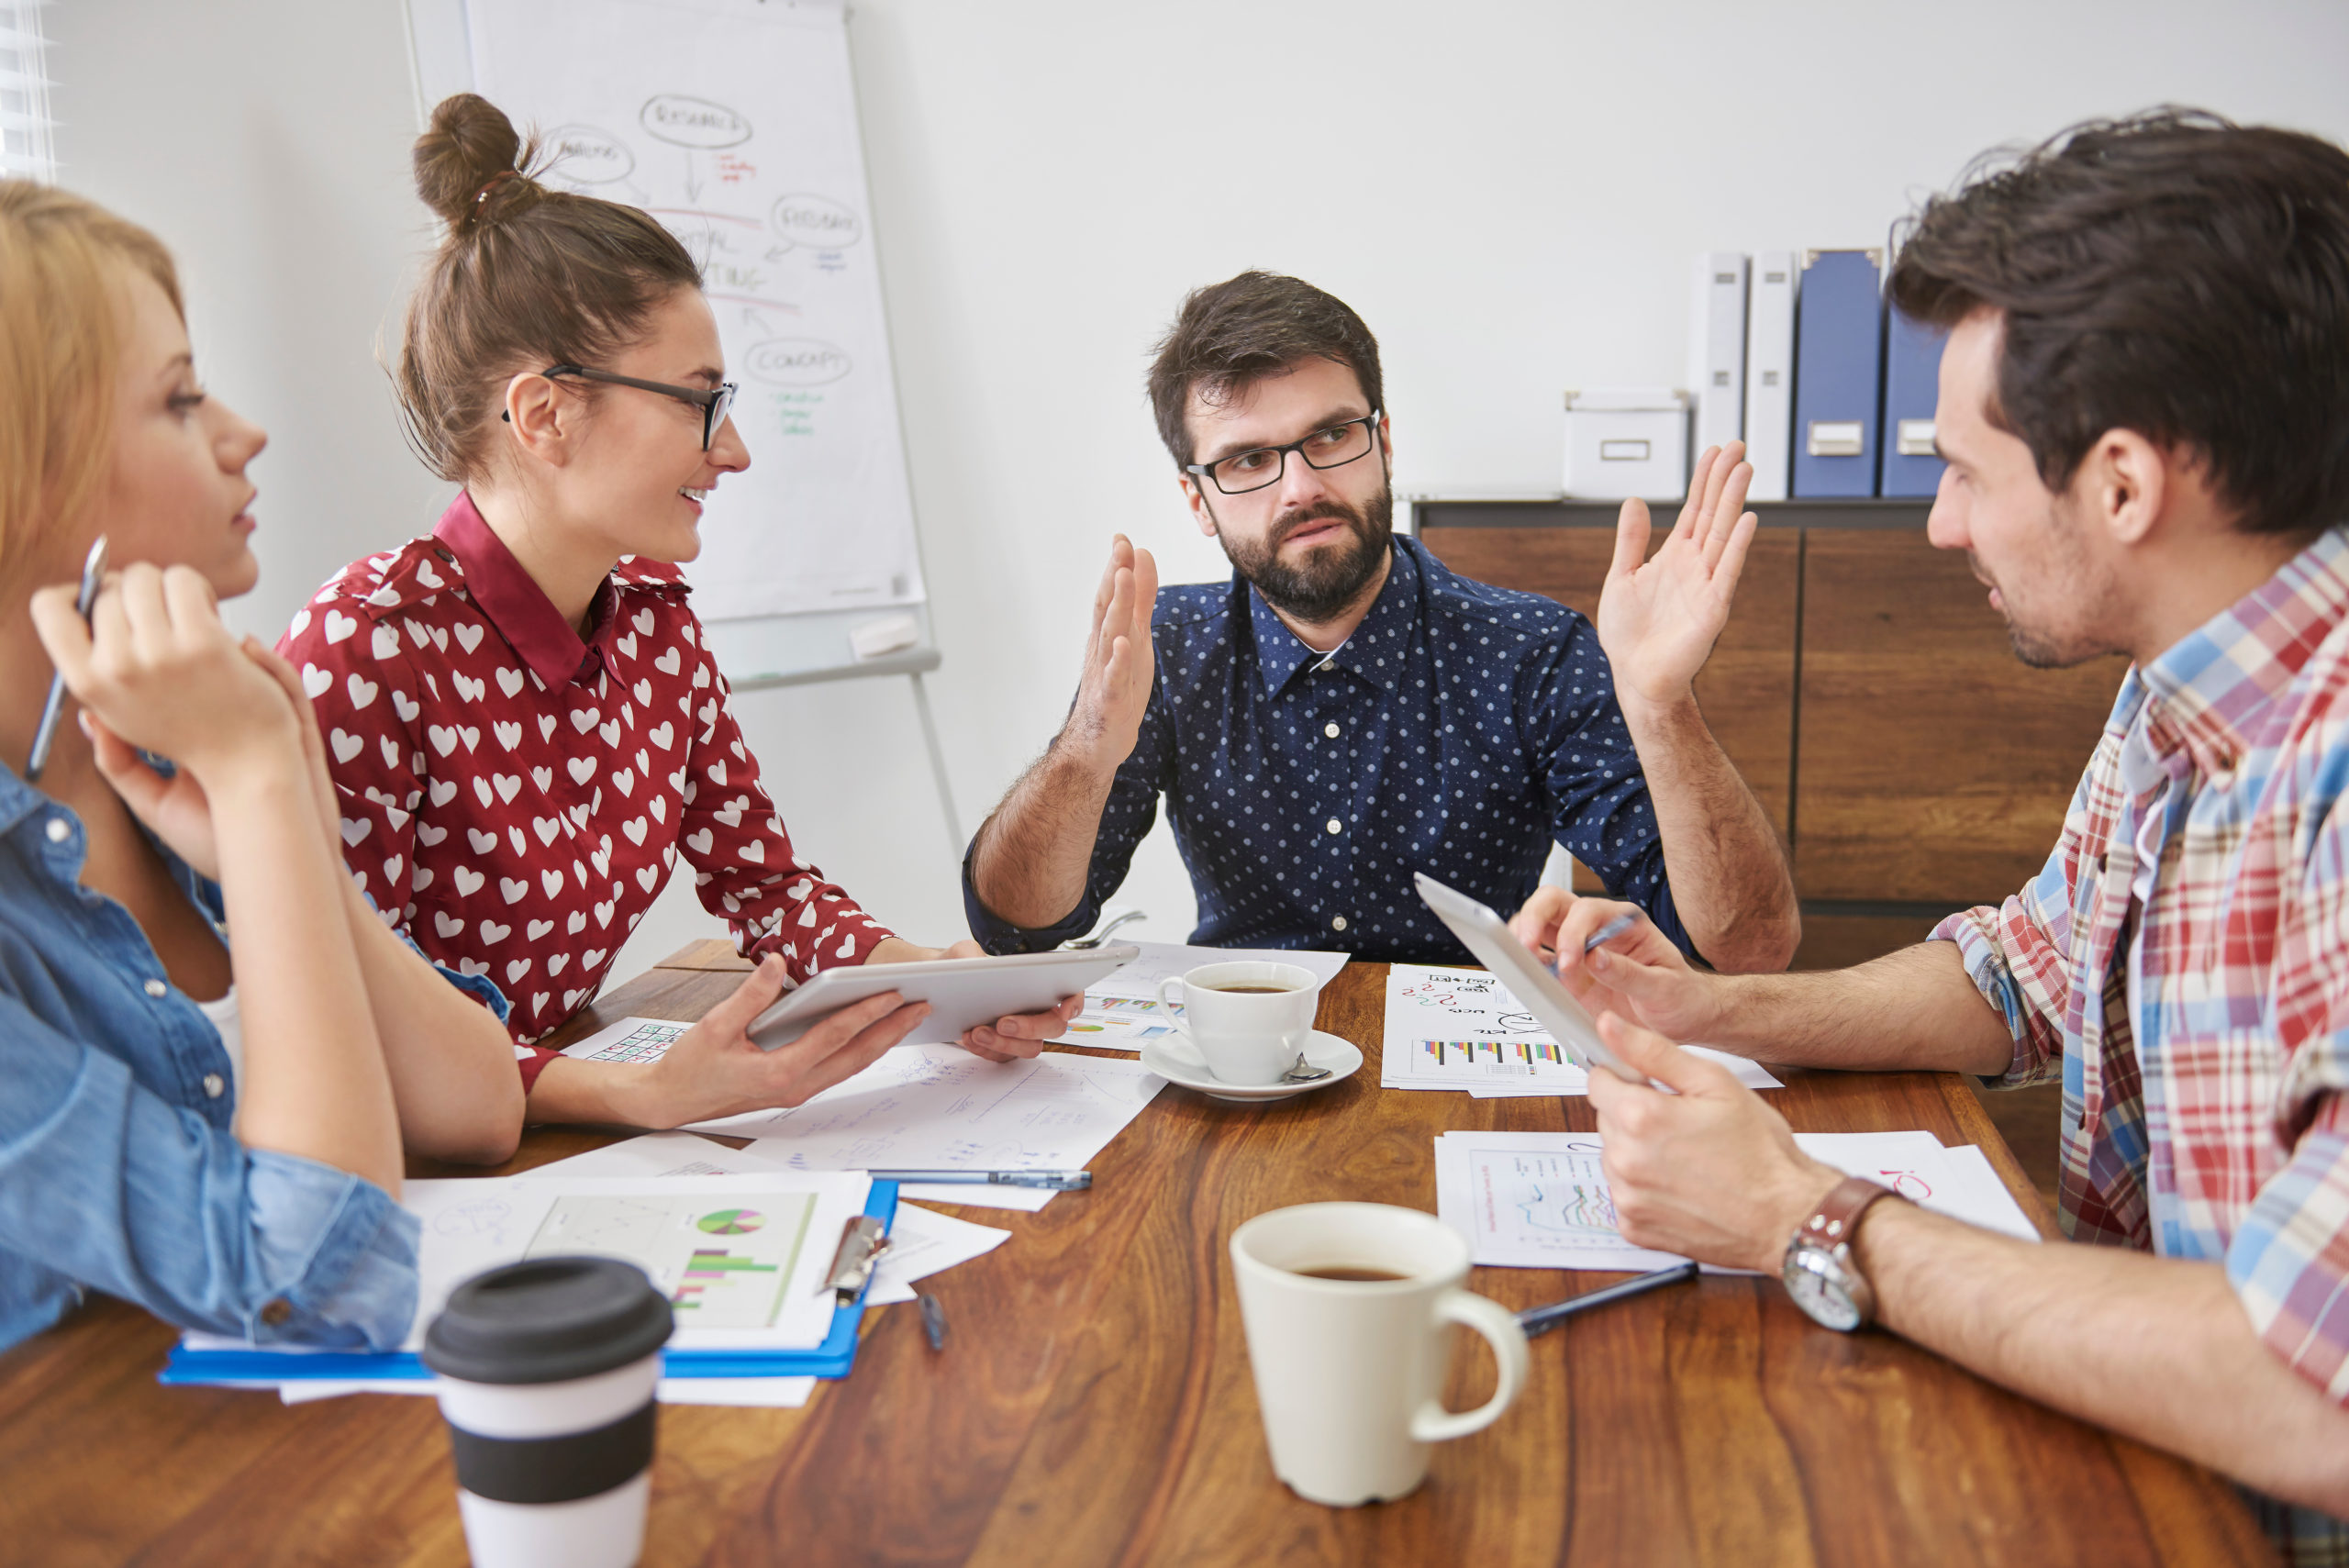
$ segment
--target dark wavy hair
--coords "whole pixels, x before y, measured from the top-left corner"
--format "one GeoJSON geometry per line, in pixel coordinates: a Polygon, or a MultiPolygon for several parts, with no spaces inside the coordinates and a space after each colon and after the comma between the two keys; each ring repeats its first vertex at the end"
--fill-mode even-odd
{"type": "Polygon", "coordinates": [[[2102,433],[2118,428],[2195,453],[2242,531],[2310,536],[2349,519],[2349,152],[2318,138],[2278,128],[2240,126],[2205,112],[2166,106],[2125,118],[2081,123],[2029,151],[1992,154],[1902,224],[1889,294],[1905,314],[1945,329],[1986,306],[2003,316],[2003,343],[1990,421],[2027,442],[2044,484],[2061,491],[2102,433]]]}
{"type": "Polygon", "coordinates": [[[1157,347],[1147,384],[1160,436],[1178,467],[1191,462],[1194,453],[1186,417],[1194,392],[1211,406],[1227,400],[1251,384],[1310,358],[1327,359],[1353,370],[1372,408],[1385,408],[1376,340],[1359,316],[1337,297],[1294,277],[1257,270],[1194,290],[1185,298],[1174,322],[1157,347]]]}

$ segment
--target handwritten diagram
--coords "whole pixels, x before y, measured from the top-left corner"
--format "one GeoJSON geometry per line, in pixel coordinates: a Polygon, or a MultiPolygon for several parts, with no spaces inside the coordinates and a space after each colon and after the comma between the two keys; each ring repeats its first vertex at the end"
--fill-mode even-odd
{"type": "Polygon", "coordinates": [[[749,470],[725,477],[706,506],[701,558],[688,568],[699,612],[710,619],[915,603],[923,597],[841,9],[826,6],[761,6],[729,0],[469,0],[467,14],[478,88],[516,119],[540,128],[549,185],[640,206],[676,235],[699,264],[738,398],[733,417],[752,459],[749,470]]]}

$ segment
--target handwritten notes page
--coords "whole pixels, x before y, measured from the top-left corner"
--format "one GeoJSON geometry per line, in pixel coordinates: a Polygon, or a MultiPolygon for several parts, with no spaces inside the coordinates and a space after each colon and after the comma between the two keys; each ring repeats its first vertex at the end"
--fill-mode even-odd
{"type": "Polygon", "coordinates": [[[1166,1004],[1159,997],[1159,983],[1202,966],[1223,962],[1252,961],[1290,963],[1310,970],[1324,985],[1349,962],[1345,953],[1317,951],[1226,949],[1139,941],[1140,955],[1086,990],[1085,1010],[1053,1043],[1082,1045],[1097,1049],[1139,1051],[1145,1042],[1172,1034],[1182,1015],[1181,1004],[1166,1004]]]}
{"type": "MultiPolygon", "coordinates": [[[[696,1125],[697,1129],[753,1138],[752,1151],[785,1171],[909,1169],[962,1171],[1081,1169],[1141,1112],[1165,1083],[1135,1062],[1053,1051],[1009,1063],[993,1063],[950,1044],[895,1046],[870,1067],[795,1108],[751,1113],[696,1125]]],[[[984,1190],[941,1186],[918,1195],[944,1201],[963,1201],[957,1195],[984,1190]]]]}
{"type": "Polygon", "coordinates": [[[689,568],[696,608],[706,620],[916,603],[924,598],[841,6],[839,1],[766,6],[716,0],[466,0],[475,86],[517,123],[539,128],[550,163],[540,178],[552,186],[640,206],[674,233],[700,265],[729,378],[741,387],[731,417],[755,461],[707,500],[701,557],[689,568]]]}
{"type": "MultiPolygon", "coordinates": [[[[1435,1140],[1440,1218],[1468,1239],[1478,1264],[1634,1272],[1671,1266],[1686,1259],[1632,1245],[1622,1239],[1602,1164],[1603,1142],[1597,1134],[1453,1131],[1435,1140]]],[[[2039,1236],[1977,1147],[1945,1149],[1927,1131],[1854,1134],[1796,1134],[1796,1143],[1813,1157],[1847,1173],[1876,1180],[1928,1209],[2021,1240],[2036,1241],[2039,1236]]]]}
{"type": "MultiPolygon", "coordinates": [[[[1580,1095],[1587,1092],[1587,1073],[1568,1060],[1556,1040],[1495,975],[1486,970],[1394,964],[1388,970],[1381,1085],[1387,1088],[1460,1090],[1477,1097],[1580,1095]]],[[[1744,1058],[1698,1045],[1688,1048],[1730,1068],[1742,1083],[1757,1089],[1783,1086],[1764,1066],[1744,1058]]]]}

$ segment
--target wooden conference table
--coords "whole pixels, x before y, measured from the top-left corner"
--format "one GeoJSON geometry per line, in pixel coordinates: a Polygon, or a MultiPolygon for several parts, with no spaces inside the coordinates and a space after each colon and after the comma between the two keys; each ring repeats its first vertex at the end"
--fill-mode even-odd
{"type": "MultiPolygon", "coordinates": [[[[1590,1129],[1586,1101],[1380,1092],[1377,1068],[1385,967],[1352,964],[1326,991],[1319,1024],[1359,1043],[1370,1060],[1351,1082],[1263,1109],[1227,1105],[1171,1085],[1095,1162],[1095,1188],[1057,1197],[1041,1212],[961,1211],[1015,1231],[1004,1247],[929,1282],[950,1318],[946,1349],[931,1351],[911,1307],[873,1311],[855,1373],[796,1411],[674,1407],[662,1410],[646,1564],[1576,1563],[2249,1565],[2275,1560],[2235,1495],[2212,1474],[2047,1411],[1879,1331],[1846,1338],[1810,1326],[1774,1281],[1714,1277],[1603,1309],[1533,1342],[1530,1379],[1516,1407],[1487,1431],[1438,1448],[1428,1484],[1401,1502],[1341,1511],[1300,1501],[1271,1474],[1227,1262],[1228,1236],[1248,1216],[1287,1204],[1342,1197],[1434,1209],[1431,1139],[1443,1129],[1590,1129]]],[[[287,1408],[270,1392],[160,1388],[153,1379],[173,1334],[141,1311],[100,1299],[0,1362],[0,1562],[69,1564],[453,1564],[465,1560],[446,1440],[431,1400],[364,1395],[287,1408]]],[[[1946,1143],[1980,1143],[2023,1208],[2046,1228],[2046,1213],[1969,1092],[1954,1076],[1794,1073],[1773,1099],[1798,1130],[1931,1129],[1946,1143]]],[[[718,943],[693,946],[602,1000],[596,1015],[695,1018],[732,988],[740,966],[718,943]]],[[[1471,1287],[1518,1308],[1611,1282],[1613,1275],[1479,1268],[1471,1287]]],[[[607,1142],[612,1134],[536,1129],[510,1171],[607,1142]]],[[[1457,1409],[1490,1392],[1490,1358],[1479,1342],[1459,1353],[1451,1397],[1457,1409]]]]}

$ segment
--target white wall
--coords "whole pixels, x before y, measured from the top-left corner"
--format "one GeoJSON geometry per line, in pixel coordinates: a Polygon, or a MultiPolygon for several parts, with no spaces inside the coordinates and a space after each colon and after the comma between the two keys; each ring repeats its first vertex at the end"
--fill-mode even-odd
{"type": "MultiPolygon", "coordinates": [[[[1172,581],[1223,576],[1221,557],[1187,525],[1140,385],[1148,350],[1186,289],[1253,264],[1298,272],[1348,299],[1382,338],[1401,491],[1553,490],[1562,387],[1681,380],[1688,257],[1699,250],[1875,244],[1911,198],[1950,182],[1974,153],[2086,117],[2176,100],[2349,140],[2349,8],[2327,1],[1980,0],[1967,6],[1750,4],[1197,0],[1183,6],[1088,0],[857,0],[851,29],[918,504],[945,666],[931,683],[965,822],[975,819],[1049,737],[1064,708],[1107,537],[1123,528],[1157,551],[1172,581]]],[[[261,463],[264,584],[239,613],[271,633],[333,566],[429,527],[441,493],[402,450],[372,348],[429,231],[405,178],[414,118],[398,0],[57,0],[48,10],[66,182],[157,228],[185,262],[198,351],[212,384],[275,434],[261,463]]],[[[903,683],[858,683],[741,696],[744,723],[802,846],[883,917],[930,941],[961,931],[959,895],[903,683]]],[[[1170,940],[1188,929],[1192,900],[1162,828],[1123,895],[1154,914],[1139,934],[1170,940]]],[[[674,889],[623,960],[623,973],[712,925],[674,889]]]]}

